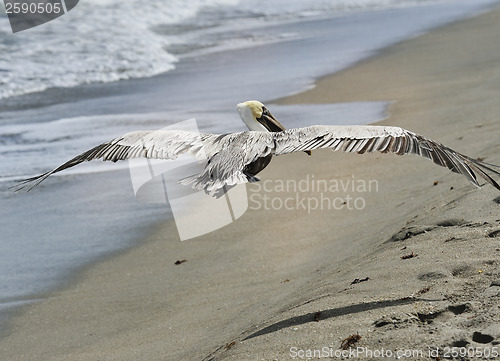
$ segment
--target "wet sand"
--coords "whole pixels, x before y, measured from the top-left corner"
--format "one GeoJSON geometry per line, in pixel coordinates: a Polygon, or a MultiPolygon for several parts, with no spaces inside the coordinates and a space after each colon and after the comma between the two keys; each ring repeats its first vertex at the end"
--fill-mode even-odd
{"type": "MultiPolygon", "coordinates": [[[[322,192],[330,199],[362,198],[361,209],[304,209],[299,205],[265,210],[262,202],[250,202],[250,209],[239,219],[228,226],[197,239],[180,242],[173,221],[162,223],[137,247],[91,267],[73,285],[48,295],[45,301],[24,308],[11,321],[9,333],[0,341],[2,360],[283,360],[318,350],[331,352],[334,359],[344,339],[356,334],[351,345],[376,350],[422,350],[424,360],[430,348],[458,346],[495,348],[500,339],[500,310],[495,299],[500,293],[499,255],[500,251],[500,193],[488,185],[478,190],[463,178],[418,157],[374,154],[364,156],[318,151],[311,157],[301,153],[277,158],[259,177],[275,187],[282,179],[306,179],[366,182],[375,179],[377,186],[365,191],[360,188],[322,192]],[[177,266],[176,260],[187,260],[177,266]]],[[[367,101],[394,101],[383,124],[401,126],[437,140],[462,153],[500,165],[500,102],[500,48],[495,46],[500,28],[500,11],[496,10],[431,32],[383,50],[380,54],[340,73],[319,80],[315,89],[276,102],[285,104],[367,101]]],[[[281,202],[298,194],[291,189],[265,191],[249,184],[248,191],[255,201],[266,195],[281,202]]],[[[307,190],[298,196],[318,199],[321,192],[307,190]]]]}

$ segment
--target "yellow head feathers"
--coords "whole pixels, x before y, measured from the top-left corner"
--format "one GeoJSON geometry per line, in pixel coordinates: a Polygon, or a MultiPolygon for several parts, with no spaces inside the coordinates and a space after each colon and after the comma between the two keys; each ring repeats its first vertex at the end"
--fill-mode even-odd
{"type": "Polygon", "coordinates": [[[262,116],[264,104],[256,100],[252,100],[248,101],[245,101],[243,104],[247,106],[252,112],[252,116],[253,115],[255,119],[259,119],[262,116]]]}

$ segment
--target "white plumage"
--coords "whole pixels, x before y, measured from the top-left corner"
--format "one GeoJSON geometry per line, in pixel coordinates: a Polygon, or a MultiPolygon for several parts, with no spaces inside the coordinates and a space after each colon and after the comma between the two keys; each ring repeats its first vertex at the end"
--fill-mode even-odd
{"type": "Polygon", "coordinates": [[[250,131],[220,135],[173,130],[139,131],[129,133],[97,146],[81,154],[49,172],[22,181],[16,190],[26,187],[30,190],[51,175],[86,161],[97,159],[114,162],[134,158],[174,159],[183,154],[187,154],[199,160],[206,159],[207,163],[202,173],[182,179],[180,183],[205,191],[213,195],[224,187],[242,183],[258,181],[255,176],[269,164],[272,156],[301,151],[308,152],[323,148],[360,154],[370,152],[405,154],[415,154],[431,160],[436,164],[447,168],[454,172],[462,174],[473,184],[479,187],[478,175],[500,190],[500,186],[490,175],[500,175],[498,171],[492,168],[497,166],[473,159],[432,140],[402,128],[386,126],[324,126],[320,125],[286,130],[269,112],[263,104],[257,101],[250,101],[238,104],[238,110],[243,121],[249,127],[250,131]]]}

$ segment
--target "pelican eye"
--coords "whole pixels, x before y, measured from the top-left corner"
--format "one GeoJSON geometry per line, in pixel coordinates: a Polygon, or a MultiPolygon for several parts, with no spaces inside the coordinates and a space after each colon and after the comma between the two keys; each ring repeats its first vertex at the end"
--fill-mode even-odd
{"type": "Polygon", "coordinates": [[[267,108],[263,107],[262,109],[262,113],[261,117],[265,115],[268,116],[270,115],[270,113],[267,108]]]}

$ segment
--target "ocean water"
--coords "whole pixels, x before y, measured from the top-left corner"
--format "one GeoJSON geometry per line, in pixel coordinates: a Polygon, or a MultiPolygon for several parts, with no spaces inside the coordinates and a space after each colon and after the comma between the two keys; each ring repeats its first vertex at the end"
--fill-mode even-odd
{"type": "Polygon", "coordinates": [[[201,49],[212,51],[234,47],[249,46],[264,42],[278,41],[288,34],[268,34],[258,37],[252,36],[252,30],[263,25],[323,14],[425,4],[433,2],[429,0],[314,0],[310,1],[292,0],[288,1],[236,0],[152,0],[148,1],[86,0],[79,3],[70,13],[42,26],[12,36],[6,15],[0,23],[0,98],[35,92],[54,87],[72,87],[81,84],[100,82],[112,82],[117,80],[151,76],[174,69],[180,55],[194,52],[201,49]],[[248,28],[248,33],[241,32],[248,28]]]}
{"type": "Polygon", "coordinates": [[[82,165],[46,181],[31,193],[13,193],[8,188],[18,179],[49,170],[87,149],[131,130],[154,129],[195,117],[201,131],[222,133],[245,130],[235,110],[235,105],[243,100],[256,99],[266,102],[272,113],[289,128],[314,124],[349,124],[374,122],[385,117],[386,102],[361,102],[348,104],[277,106],[271,100],[313,87],[318,77],[343,69],[385,47],[443,25],[487,10],[499,3],[492,0],[456,0],[418,1],[384,0],[279,1],[275,0],[147,1],[85,0],[66,15],[52,22],[24,32],[12,34],[6,16],[0,23],[0,236],[0,313],[22,303],[37,300],[37,294],[62,284],[83,266],[136,243],[157,222],[172,216],[165,206],[142,204],[135,200],[126,164],[103,164],[99,162],[82,165]]]}

